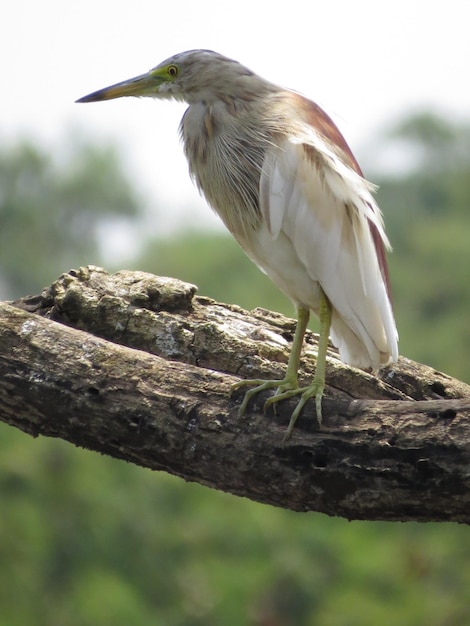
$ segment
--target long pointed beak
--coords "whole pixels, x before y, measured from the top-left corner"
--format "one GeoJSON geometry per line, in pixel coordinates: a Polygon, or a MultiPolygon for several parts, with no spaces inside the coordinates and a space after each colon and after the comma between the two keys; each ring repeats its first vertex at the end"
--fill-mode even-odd
{"type": "Polygon", "coordinates": [[[80,98],[75,102],[80,103],[94,102],[118,98],[126,96],[157,96],[159,87],[165,81],[158,73],[150,71],[146,74],[141,75],[118,83],[113,85],[99,90],[80,98]]]}

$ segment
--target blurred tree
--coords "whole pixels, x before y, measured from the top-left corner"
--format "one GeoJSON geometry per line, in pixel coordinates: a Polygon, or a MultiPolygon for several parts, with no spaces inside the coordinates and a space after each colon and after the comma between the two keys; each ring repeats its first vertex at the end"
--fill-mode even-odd
{"type": "Polygon", "coordinates": [[[404,162],[410,166],[398,174],[372,173],[371,178],[379,184],[378,201],[384,213],[388,233],[395,251],[389,258],[391,269],[395,308],[400,336],[400,352],[405,355],[433,366],[465,381],[470,381],[470,329],[465,312],[470,306],[470,282],[468,278],[470,263],[470,246],[467,241],[470,227],[470,124],[447,119],[428,111],[405,118],[379,139],[374,153],[387,152],[398,143],[404,162]]]}
{"type": "Polygon", "coordinates": [[[436,172],[440,175],[445,172],[459,173],[462,169],[462,164],[470,164],[470,127],[468,123],[454,122],[432,111],[423,111],[405,118],[397,123],[385,134],[384,139],[393,142],[399,142],[403,147],[414,159],[408,172],[408,176],[418,175],[431,176],[436,172]]]}
{"type": "Polygon", "coordinates": [[[35,293],[63,271],[80,264],[99,263],[101,259],[98,243],[99,228],[104,224],[111,225],[116,218],[133,218],[138,212],[140,199],[125,175],[116,147],[109,145],[98,145],[82,141],[74,134],[64,140],[64,148],[53,158],[39,146],[27,141],[1,149],[0,154],[0,294],[10,299],[28,293],[35,293]]]}

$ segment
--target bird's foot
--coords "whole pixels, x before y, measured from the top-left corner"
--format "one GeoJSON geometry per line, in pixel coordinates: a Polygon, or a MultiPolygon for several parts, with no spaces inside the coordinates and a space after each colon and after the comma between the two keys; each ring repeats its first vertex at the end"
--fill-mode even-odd
{"type": "Polygon", "coordinates": [[[253,397],[259,393],[266,390],[276,388],[276,394],[267,399],[264,405],[264,411],[271,406],[275,409],[277,403],[283,400],[300,395],[299,400],[290,420],[284,441],[288,440],[291,436],[296,422],[305,405],[310,398],[315,397],[316,403],[316,407],[317,419],[320,426],[322,422],[322,411],[321,402],[326,381],[318,379],[314,379],[310,386],[303,387],[299,387],[297,381],[289,378],[278,380],[265,380],[261,379],[247,380],[243,380],[237,383],[232,386],[232,392],[245,386],[256,385],[246,392],[239,410],[239,416],[241,417],[245,414],[248,404],[253,397]]]}
{"type": "Polygon", "coordinates": [[[265,406],[273,401],[278,401],[284,399],[290,398],[296,395],[300,395],[297,405],[292,415],[285,435],[283,439],[284,442],[288,440],[291,436],[296,422],[308,400],[315,396],[316,415],[319,426],[322,424],[322,400],[325,384],[324,380],[315,380],[308,386],[286,391],[267,400],[265,406]]]}
{"type": "Polygon", "coordinates": [[[241,417],[245,414],[248,404],[253,397],[261,392],[275,388],[277,389],[276,394],[265,402],[263,409],[266,411],[267,407],[272,404],[283,398],[279,397],[281,393],[285,393],[289,390],[294,391],[298,389],[298,385],[296,381],[285,378],[284,379],[276,380],[254,379],[242,380],[232,386],[232,392],[244,387],[255,385],[253,388],[248,390],[245,394],[239,410],[239,416],[241,417]]]}

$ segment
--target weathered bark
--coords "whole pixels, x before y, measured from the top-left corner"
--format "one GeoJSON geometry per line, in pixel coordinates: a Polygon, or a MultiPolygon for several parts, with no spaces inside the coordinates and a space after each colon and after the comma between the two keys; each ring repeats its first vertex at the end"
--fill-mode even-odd
{"type": "MultiPolygon", "coordinates": [[[[59,437],[81,446],[249,498],[298,511],[316,510],[353,519],[470,521],[470,387],[432,369],[403,358],[376,377],[344,366],[332,352],[328,364],[322,428],[318,429],[313,406],[307,407],[287,444],[282,440],[295,400],[281,403],[276,415],[261,410],[268,393],[254,400],[247,415],[240,419],[237,413],[242,391],[231,397],[231,385],[241,378],[281,376],[284,371],[295,321],[261,309],[251,312],[196,296],[193,285],[138,272],[122,272],[112,275],[92,266],[64,275],[40,295],[0,306],[0,419],[31,434],[59,437]]],[[[302,367],[309,377],[314,367],[316,336],[308,333],[302,367]]]]}

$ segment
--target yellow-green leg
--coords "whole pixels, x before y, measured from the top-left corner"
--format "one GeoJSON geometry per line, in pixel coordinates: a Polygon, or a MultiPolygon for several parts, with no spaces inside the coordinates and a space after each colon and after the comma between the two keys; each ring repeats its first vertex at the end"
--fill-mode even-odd
{"type": "Polygon", "coordinates": [[[316,402],[317,419],[320,425],[322,420],[321,401],[325,384],[326,355],[331,321],[331,306],[325,294],[321,291],[319,312],[320,324],[320,334],[316,369],[314,378],[310,386],[300,388],[298,384],[298,371],[303,340],[309,319],[309,309],[299,306],[298,311],[298,319],[291,351],[287,367],[285,378],[280,380],[266,380],[260,379],[239,381],[231,389],[238,389],[247,385],[255,385],[255,387],[246,392],[239,411],[240,417],[244,414],[250,400],[257,394],[268,389],[277,388],[277,393],[266,401],[265,408],[280,401],[297,395],[301,396],[289,423],[285,439],[290,437],[296,421],[306,403],[311,397],[315,396],[316,402]]]}
{"type": "Polygon", "coordinates": [[[252,389],[248,390],[245,395],[239,410],[239,415],[243,416],[250,400],[259,393],[268,389],[277,388],[277,392],[273,397],[268,399],[265,404],[265,409],[270,405],[290,396],[284,394],[289,393],[295,395],[298,391],[298,371],[303,340],[308,323],[310,314],[309,309],[302,307],[298,307],[298,318],[292,346],[288,362],[285,378],[277,380],[269,380],[259,379],[243,380],[233,385],[231,390],[236,390],[244,386],[257,385],[252,389]]]}
{"type": "MultiPolygon", "coordinates": [[[[308,387],[298,388],[297,393],[302,395],[291,417],[284,440],[289,440],[296,422],[304,406],[309,399],[315,396],[317,420],[320,426],[322,422],[322,398],[325,386],[326,364],[326,357],[328,345],[332,311],[331,306],[326,296],[322,290],[321,294],[319,312],[320,328],[316,367],[314,377],[312,382],[308,387]]],[[[283,397],[292,397],[293,393],[289,394],[283,397]]]]}

